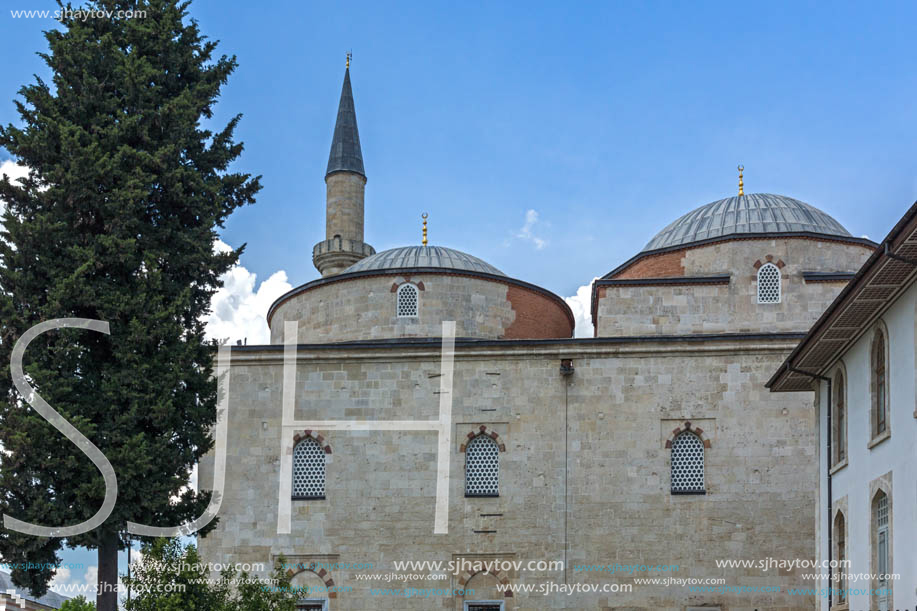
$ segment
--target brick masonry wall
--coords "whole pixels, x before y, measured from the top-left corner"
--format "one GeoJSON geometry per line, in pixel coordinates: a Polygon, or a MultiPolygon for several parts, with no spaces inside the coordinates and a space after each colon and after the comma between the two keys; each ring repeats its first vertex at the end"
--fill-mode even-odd
{"type": "Polygon", "coordinates": [[[802,272],[855,272],[872,251],[862,246],[799,238],[763,240],[735,240],[681,251],[684,276],[706,276],[726,273],[731,274],[730,285],[708,285],[612,286],[598,287],[598,336],[604,336],[793,331],[804,332],[812,325],[844,286],[844,282],[805,283],[802,272]],[[757,304],[757,264],[772,261],[781,266],[782,294],[781,302],[776,304],[757,304]]]}
{"type": "MultiPolygon", "coordinates": [[[[327,557],[346,563],[373,562],[372,571],[338,570],[320,579],[354,588],[331,599],[331,611],[381,609],[419,610],[462,609],[463,598],[382,598],[369,595],[369,587],[405,587],[400,584],[357,581],[356,573],[389,573],[395,560],[448,561],[460,556],[523,560],[568,560],[568,583],[632,583],[630,577],[572,570],[572,564],[679,564],[675,577],[725,577],[728,585],[803,585],[798,576],[716,568],[715,559],[809,558],[814,545],[815,438],[810,394],[770,394],[762,385],[793,346],[785,343],[718,342],[598,345],[572,341],[556,347],[460,348],[455,360],[449,534],[433,536],[437,434],[430,432],[318,432],[334,451],[327,455],[326,501],[292,501],[292,535],[276,535],[283,372],[277,352],[235,351],[231,375],[226,489],[217,530],[199,543],[206,561],[270,562],[280,554],[297,562],[327,557]],[[665,443],[686,420],[702,428],[711,446],[706,455],[706,496],[674,496],[669,493],[669,452],[665,443]],[[483,424],[501,440],[499,498],[464,498],[462,442],[483,424]],[[559,374],[560,358],[573,358],[576,371],[569,379],[559,374]]],[[[373,355],[344,349],[301,354],[297,370],[295,419],[436,420],[439,402],[439,354],[393,348],[373,355]]],[[[814,601],[778,594],[690,594],[687,588],[637,585],[631,593],[562,595],[520,594],[505,599],[507,610],[582,609],[683,610],[685,605],[719,604],[731,611],[813,609],[814,601]]],[[[406,583],[417,588],[477,587],[491,598],[497,593],[493,576],[472,575],[406,583]]],[[[497,576],[520,584],[564,583],[562,573],[524,571],[497,576]]],[[[212,466],[206,459],[201,466],[202,486],[212,481],[212,466]]],[[[296,579],[315,585],[319,577],[306,572],[296,579]]]]}
{"type": "Polygon", "coordinates": [[[503,337],[507,339],[538,338],[570,338],[573,334],[573,327],[567,317],[554,301],[543,295],[521,287],[510,285],[507,291],[507,298],[515,314],[515,319],[505,331],[503,337]]]}
{"type": "Polygon", "coordinates": [[[687,250],[679,250],[646,257],[641,259],[614,277],[620,279],[674,277],[685,276],[684,261],[687,250]]]}

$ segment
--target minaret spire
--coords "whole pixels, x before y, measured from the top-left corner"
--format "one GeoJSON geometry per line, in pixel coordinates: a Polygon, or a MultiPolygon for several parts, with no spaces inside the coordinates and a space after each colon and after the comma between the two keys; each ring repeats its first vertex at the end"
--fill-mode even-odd
{"type": "Polygon", "coordinates": [[[326,175],[338,171],[349,171],[365,176],[362,154],[358,130],[349,69],[352,54],[348,53],[343,84],[329,158],[326,175]]]}
{"type": "Polygon", "coordinates": [[[326,186],[326,233],[325,240],[316,244],[313,250],[313,263],[324,277],[340,273],[356,262],[375,253],[373,247],[364,242],[364,195],[366,180],[358,131],[349,69],[352,56],[348,52],[344,79],[325,178],[326,186]]]}

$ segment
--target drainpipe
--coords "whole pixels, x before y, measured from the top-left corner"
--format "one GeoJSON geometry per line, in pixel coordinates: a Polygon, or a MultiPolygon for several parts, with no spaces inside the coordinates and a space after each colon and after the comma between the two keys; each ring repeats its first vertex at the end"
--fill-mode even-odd
{"type": "MultiPolygon", "coordinates": [[[[827,535],[827,557],[829,568],[833,553],[832,546],[832,508],[833,504],[832,493],[832,477],[831,473],[832,441],[831,431],[833,406],[832,383],[831,378],[810,372],[797,369],[788,363],[787,369],[792,372],[825,382],[827,386],[826,443],[826,457],[827,519],[826,529],[827,535]]],[[[828,610],[832,608],[833,597],[828,595],[828,610]]]]}
{"type": "Polygon", "coordinates": [[[561,359],[560,373],[563,377],[564,387],[564,538],[563,536],[564,546],[563,560],[564,566],[564,584],[567,584],[568,566],[567,549],[568,551],[568,476],[569,472],[568,463],[569,452],[568,448],[569,426],[568,416],[569,408],[569,399],[568,394],[571,377],[575,371],[572,359],[561,359]]]}

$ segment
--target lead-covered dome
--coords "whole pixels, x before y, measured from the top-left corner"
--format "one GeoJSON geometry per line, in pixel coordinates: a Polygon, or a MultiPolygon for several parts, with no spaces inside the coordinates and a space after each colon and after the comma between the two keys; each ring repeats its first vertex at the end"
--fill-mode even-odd
{"type": "Polygon", "coordinates": [[[436,268],[476,272],[502,276],[506,276],[500,270],[478,258],[463,252],[454,249],[436,246],[409,246],[396,248],[380,252],[365,258],[346,269],[343,273],[361,272],[375,270],[425,268],[436,268]]]}
{"type": "Polygon", "coordinates": [[[807,233],[848,237],[852,236],[841,224],[828,214],[808,204],[786,196],[761,193],[730,197],[704,205],[680,217],[661,231],[644,247],[643,252],[675,247],[705,240],[733,235],[751,234],[807,233]]]}

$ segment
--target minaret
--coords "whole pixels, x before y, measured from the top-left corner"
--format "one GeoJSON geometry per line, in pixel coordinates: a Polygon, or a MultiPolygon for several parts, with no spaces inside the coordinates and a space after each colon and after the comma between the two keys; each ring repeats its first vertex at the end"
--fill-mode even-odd
{"type": "Polygon", "coordinates": [[[369,244],[364,243],[364,192],[366,181],[349,72],[350,54],[348,54],[342,90],[325,179],[326,185],[326,239],[313,247],[313,263],[323,277],[338,274],[351,265],[376,252],[369,244]]]}

